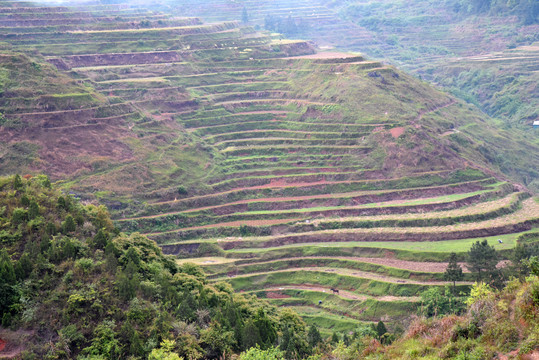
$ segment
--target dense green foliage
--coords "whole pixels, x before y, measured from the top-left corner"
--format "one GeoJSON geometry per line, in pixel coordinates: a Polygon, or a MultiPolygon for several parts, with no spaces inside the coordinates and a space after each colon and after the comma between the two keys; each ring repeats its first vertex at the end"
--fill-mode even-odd
{"type": "Polygon", "coordinates": [[[476,274],[476,281],[484,281],[493,284],[500,282],[500,273],[497,268],[497,265],[499,260],[498,255],[493,247],[485,240],[481,241],[478,241],[472,245],[471,249],[469,250],[467,266],[470,271],[476,274]]]}
{"type": "Polygon", "coordinates": [[[18,176],[0,179],[0,236],[2,247],[0,254],[0,317],[4,327],[33,329],[47,335],[25,346],[27,357],[52,359],[78,356],[82,359],[169,358],[167,354],[173,352],[188,359],[213,358],[241,351],[256,345],[264,349],[283,343],[287,352],[306,354],[310,351],[304,322],[294,313],[289,311],[277,312],[275,308],[253,298],[234,294],[230,285],[223,283],[208,284],[202,271],[192,264],[178,266],[173,258],[164,256],[155,243],[138,234],[128,236],[115,230],[104,206],[85,205],[51,187],[47,177],[41,176],[25,179],[18,176]]]}
{"type": "Polygon", "coordinates": [[[453,281],[453,290],[455,290],[456,282],[456,281],[460,281],[464,278],[464,274],[463,273],[462,268],[457,262],[457,257],[456,253],[451,253],[450,256],[449,260],[448,265],[444,274],[444,276],[445,280],[449,281],[453,281]]]}

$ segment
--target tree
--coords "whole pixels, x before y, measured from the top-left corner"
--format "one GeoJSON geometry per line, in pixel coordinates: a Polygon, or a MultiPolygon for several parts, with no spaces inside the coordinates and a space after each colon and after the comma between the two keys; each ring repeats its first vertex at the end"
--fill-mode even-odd
{"type": "Polygon", "coordinates": [[[20,175],[16,174],[13,181],[13,187],[14,189],[18,189],[22,188],[23,184],[20,175]]]}
{"type": "Polygon", "coordinates": [[[490,279],[492,282],[498,274],[497,270],[498,256],[494,247],[488,245],[487,239],[474,243],[468,253],[467,267],[471,272],[475,274],[477,281],[481,282],[485,279],[490,279]]]}
{"type": "Polygon", "coordinates": [[[241,354],[239,359],[242,360],[284,360],[284,353],[277,348],[272,347],[266,350],[261,350],[258,346],[250,349],[242,353],[241,354]]]}
{"type": "Polygon", "coordinates": [[[456,281],[458,281],[462,280],[464,276],[463,273],[461,266],[457,263],[457,256],[454,252],[450,254],[449,262],[444,274],[444,279],[447,281],[452,281],[453,283],[453,293],[455,293],[456,289],[456,281]]]}
{"type": "Polygon", "coordinates": [[[242,330],[242,343],[243,347],[247,349],[255,346],[261,342],[261,338],[259,329],[257,328],[252,319],[248,319],[245,324],[242,330]]]}
{"type": "Polygon", "coordinates": [[[76,230],[76,225],[74,220],[72,216],[71,215],[67,215],[65,220],[62,224],[63,233],[66,234],[70,232],[72,232],[76,230]]]}
{"type": "Polygon", "coordinates": [[[346,346],[350,346],[350,342],[351,343],[349,338],[346,333],[344,334],[343,335],[343,342],[346,346]]]}
{"type": "Polygon", "coordinates": [[[449,285],[447,285],[444,290],[439,287],[431,287],[421,294],[421,305],[420,314],[428,317],[445,315],[446,314],[458,314],[463,308],[462,299],[455,297],[450,289],[449,285]]]}
{"type": "Polygon", "coordinates": [[[39,206],[35,200],[32,200],[29,205],[28,215],[29,219],[33,219],[39,216],[40,215],[40,211],[39,206]]]}
{"type": "Polygon", "coordinates": [[[59,196],[57,202],[57,206],[59,209],[68,210],[68,204],[66,200],[63,196],[59,196]]]}
{"type": "Polygon", "coordinates": [[[178,354],[174,353],[175,341],[171,340],[164,339],[161,344],[161,348],[152,350],[148,357],[148,360],[180,360],[184,358],[180,358],[178,354]]]}
{"type": "Polygon", "coordinates": [[[277,339],[277,332],[273,325],[273,323],[269,317],[266,314],[262,308],[260,308],[254,318],[254,323],[258,329],[263,348],[267,348],[275,344],[277,339]]]}
{"type": "Polygon", "coordinates": [[[513,250],[510,256],[511,264],[507,268],[511,274],[517,277],[522,281],[530,273],[530,269],[528,265],[528,261],[531,257],[539,255],[539,244],[535,243],[529,244],[524,244],[518,243],[513,250]]]}
{"type": "Polygon", "coordinates": [[[308,334],[308,338],[309,346],[312,348],[317,347],[318,343],[322,342],[322,338],[320,333],[318,329],[315,325],[312,325],[309,330],[308,334]]]}
{"type": "Polygon", "coordinates": [[[103,229],[99,229],[98,233],[97,233],[93,239],[93,246],[97,249],[105,249],[109,240],[108,239],[108,235],[103,229]]]}
{"type": "Polygon", "coordinates": [[[537,256],[533,256],[528,259],[529,260],[524,260],[524,262],[527,267],[533,275],[538,276],[539,276],[539,259],[537,256]]]}
{"type": "Polygon", "coordinates": [[[387,329],[385,325],[382,321],[379,321],[376,327],[376,331],[379,339],[386,333],[387,333],[387,329]]]}
{"type": "MultiPolygon", "coordinates": [[[[17,282],[16,273],[13,264],[9,255],[5,249],[1,249],[0,252],[0,318],[9,312],[10,306],[17,302],[18,302],[18,297],[14,286],[17,282]]],[[[11,320],[10,315],[6,315],[6,319],[11,320]]]]}
{"type": "Polygon", "coordinates": [[[247,23],[249,20],[249,18],[246,7],[244,5],[242,12],[242,21],[243,23],[247,23]]]}

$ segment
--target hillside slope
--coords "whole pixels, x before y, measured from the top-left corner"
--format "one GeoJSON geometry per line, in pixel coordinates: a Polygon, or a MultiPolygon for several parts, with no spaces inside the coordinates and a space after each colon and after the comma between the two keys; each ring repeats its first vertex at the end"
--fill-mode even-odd
{"type": "Polygon", "coordinates": [[[390,346],[373,351],[365,346],[349,350],[343,359],[354,359],[363,354],[365,359],[467,359],[471,360],[490,359],[535,359],[539,354],[538,350],[537,318],[538,314],[537,303],[539,280],[536,275],[531,275],[522,283],[517,280],[510,281],[502,291],[494,291],[486,285],[477,285],[468,300],[467,312],[462,316],[448,316],[432,319],[418,318],[411,325],[403,337],[390,346]]]}
{"type": "MultiPolygon", "coordinates": [[[[51,78],[73,79],[91,95],[76,106],[93,109],[95,99],[102,110],[89,110],[87,118],[75,115],[69,101],[49,112],[22,94],[16,97],[28,105],[24,113],[3,108],[7,121],[1,132],[10,131],[3,157],[6,164],[21,158],[13,155],[19,144],[35,143],[35,158],[45,157],[46,151],[34,138],[47,128],[39,124],[13,129],[10,124],[42,117],[59,122],[74,122],[82,135],[81,122],[104,127],[89,133],[88,141],[77,141],[82,157],[67,156],[83,165],[69,168],[52,156],[49,160],[28,162],[28,172],[43,171],[62,181],[62,186],[85,200],[100,200],[111,207],[117,227],[128,233],[139,232],[158,242],[166,253],[201,264],[211,275],[211,282],[229,279],[235,290],[252,292],[277,304],[298,309],[307,321],[324,323],[326,333],[337,324],[345,331],[358,321],[403,320],[418,308],[418,295],[430,287],[446,286],[442,273],[450,252],[456,252],[461,260],[472,243],[485,237],[500,250],[508,251],[518,242],[537,236],[538,204],[524,185],[533,185],[539,162],[539,149],[522,139],[492,126],[488,117],[472,107],[392,67],[356,54],[318,52],[308,41],[292,41],[231,22],[203,24],[198,18],[179,18],[128,6],[97,6],[86,9],[55,7],[7,7],[3,11],[23,20],[0,28],[0,39],[11,46],[11,53],[22,53],[51,72],[51,78]],[[116,145],[105,154],[90,150],[99,142],[116,145]],[[59,29],[55,22],[68,19],[59,29]]],[[[50,148],[60,155],[69,144],[70,129],[63,129],[65,138],[50,148]]],[[[469,275],[458,286],[464,291],[470,287],[469,275]]],[[[56,137],[48,134],[47,141],[56,141],[56,137]]]]}
{"type": "MultiPolygon", "coordinates": [[[[335,48],[362,52],[375,59],[382,59],[414,74],[442,86],[454,94],[476,105],[491,116],[503,120],[498,126],[502,128],[517,128],[521,135],[526,135],[533,121],[538,119],[537,73],[538,53],[537,48],[539,21],[539,8],[536,2],[526,0],[506,2],[502,1],[481,1],[437,0],[405,2],[388,0],[374,2],[305,0],[292,2],[285,0],[266,2],[250,1],[206,0],[194,4],[187,1],[176,1],[172,3],[180,12],[186,10],[209,21],[241,20],[245,11],[247,15],[248,24],[283,33],[288,37],[310,39],[323,48],[335,48]]],[[[536,136],[530,135],[527,140],[537,143],[536,136]]]]}
{"type": "Polygon", "coordinates": [[[256,298],[235,294],[227,283],[208,284],[202,271],[193,265],[178,266],[172,258],[164,255],[155,243],[138,234],[128,236],[115,230],[106,207],[82,204],[52,187],[47,177],[41,176],[25,179],[18,176],[0,178],[0,306],[0,358],[103,359],[142,359],[162,348],[190,359],[216,358],[245,350],[257,344],[263,348],[275,345],[285,327],[294,326],[298,337],[305,335],[305,326],[295,314],[287,311],[281,312],[256,298]]]}

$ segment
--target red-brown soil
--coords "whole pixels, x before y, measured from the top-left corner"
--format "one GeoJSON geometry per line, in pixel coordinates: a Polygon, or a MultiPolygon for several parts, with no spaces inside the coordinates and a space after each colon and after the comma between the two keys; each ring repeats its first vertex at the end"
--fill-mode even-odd
{"type": "MultiPolygon", "coordinates": [[[[216,224],[212,224],[200,226],[184,228],[179,229],[176,231],[182,231],[202,229],[208,228],[219,227],[238,227],[242,225],[253,226],[260,226],[280,224],[285,223],[304,220],[301,218],[293,218],[291,219],[283,219],[261,220],[250,220],[226,222],[216,224]]],[[[151,233],[154,235],[159,233],[151,233]]],[[[145,235],[150,235],[149,233],[145,235]]]]}
{"type": "MultiPolygon", "coordinates": [[[[280,209],[303,208],[312,206],[313,201],[327,199],[327,203],[316,205],[319,206],[334,206],[333,200],[338,201],[339,198],[343,198],[350,197],[353,201],[353,205],[376,202],[380,202],[400,200],[404,201],[417,198],[420,195],[426,197],[433,197],[458,193],[472,192],[482,189],[481,183],[471,182],[453,186],[443,186],[427,187],[419,189],[385,190],[351,192],[349,193],[312,195],[287,197],[247,199],[219,205],[200,206],[205,204],[203,199],[201,202],[196,201],[192,204],[193,208],[181,211],[162,211],[158,214],[132,218],[133,219],[153,218],[173,214],[180,212],[191,212],[209,210],[214,210],[214,214],[226,214],[231,212],[244,211],[248,210],[241,210],[244,205],[255,202],[261,202],[276,203],[270,208],[274,210],[280,209]]],[[[153,205],[166,204],[170,205],[171,210],[175,203],[179,204],[193,199],[181,199],[181,200],[156,203],[153,205]]],[[[211,195],[207,195],[200,198],[202,199],[211,197],[211,195]]],[[[118,219],[121,220],[130,220],[128,219],[118,219]]]]}
{"type": "Polygon", "coordinates": [[[395,138],[397,138],[401,136],[404,132],[404,127],[395,127],[390,130],[391,135],[395,138]]]}
{"type": "Polygon", "coordinates": [[[284,294],[279,292],[273,291],[271,291],[266,293],[266,297],[269,299],[278,299],[289,298],[292,296],[284,294]]]}
{"type": "MultiPolygon", "coordinates": [[[[319,257],[297,257],[277,259],[267,262],[278,261],[290,261],[306,259],[312,259],[321,258],[325,259],[329,258],[339,260],[349,260],[380,265],[395,268],[421,272],[427,272],[440,273],[445,272],[448,262],[418,262],[401,260],[391,257],[378,257],[374,258],[364,257],[349,257],[341,256],[333,257],[321,256],[319,257]]],[[[464,272],[469,272],[464,263],[460,263],[461,266],[464,272]]],[[[259,264],[267,263],[265,262],[256,262],[245,264],[246,266],[254,263],[259,264]]]]}

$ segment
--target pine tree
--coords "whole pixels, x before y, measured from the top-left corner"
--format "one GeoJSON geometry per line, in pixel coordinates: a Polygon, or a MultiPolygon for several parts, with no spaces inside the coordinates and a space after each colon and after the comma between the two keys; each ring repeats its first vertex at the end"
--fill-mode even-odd
{"type": "Polygon", "coordinates": [[[30,201],[26,194],[25,194],[21,196],[21,203],[24,207],[28,207],[30,205],[30,201]]]}
{"type": "Polygon", "coordinates": [[[36,201],[32,200],[29,205],[28,215],[29,219],[33,219],[39,216],[40,215],[40,211],[39,206],[36,201]]]}
{"type": "Polygon", "coordinates": [[[381,338],[386,332],[387,334],[387,329],[385,325],[382,321],[379,321],[376,327],[376,333],[377,331],[378,338],[381,338]]]}
{"type": "Polygon", "coordinates": [[[350,344],[350,340],[346,333],[343,336],[343,341],[344,345],[349,346],[350,344]]]}
{"type": "Polygon", "coordinates": [[[483,281],[485,277],[490,276],[492,281],[497,272],[496,268],[498,261],[498,256],[494,247],[488,245],[487,239],[474,243],[469,251],[468,255],[467,266],[470,271],[476,275],[477,281],[483,281]]]}
{"type": "Polygon", "coordinates": [[[331,339],[331,343],[333,344],[337,344],[340,340],[339,337],[336,332],[333,332],[331,339]]]}
{"type": "Polygon", "coordinates": [[[16,174],[13,181],[13,187],[14,189],[18,189],[22,188],[23,184],[20,175],[16,174]]]}
{"type": "Polygon", "coordinates": [[[461,266],[457,263],[457,256],[455,253],[451,253],[447,268],[446,269],[444,275],[444,279],[447,281],[452,281],[453,283],[453,293],[455,293],[456,289],[456,281],[458,281],[462,280],[464,276],[463,273],[461,266]]]}
{"type": "Polygon", "coordinates": [[[66,200],[63,196],[59,196],[57,202],[57,207],[60,209],[67,210],[67,204],[66,200]]]}
{"type": "Polygon", "coordinates": [[[315,325],[312,325],[309,330],[308,335],[308,342],[310,347],[313,348],[317,346],[322,340],[321,334],[320,333],[318,329],[315,325]]]}
{"type": "Polygon", "coordinates": [[[76,225],[74,220],[72,216],[71,215],[67,215],[65,220],[62,224],[62,227],[64,234],[75,231],[76,229],[76,225]]]}
{"type": "Polygon", "coordinates": [[[10,306],[18,301],[18,297],[13,285],[16,285],[16,274],[10,257],[6,250],[2,249],[0,252],[0,316],[4,316],[5,319],[1,317],[2,323],[7,322],[2,326],[9,326],[11,322],[11,315],[9,312],[10,306]]]}
{"type": "Polygon", "coordinates": [[[254,318],[254,322],[259,332],[261,339],[262,344],[261,344],[263,348],[268,348],[273,345],[274,345],[277,339],[277,332],[273,325],[272,321],[266,314],[261,307],[257,312],[256,316],[254,318]]]}
{"type": "Polygon", "coordinates": [[[107,245],[108,241],[108,236],[106,232],[102,229],[100,229],[93,239],[93,246],[97,249],[105,249],[107,245]]]}

